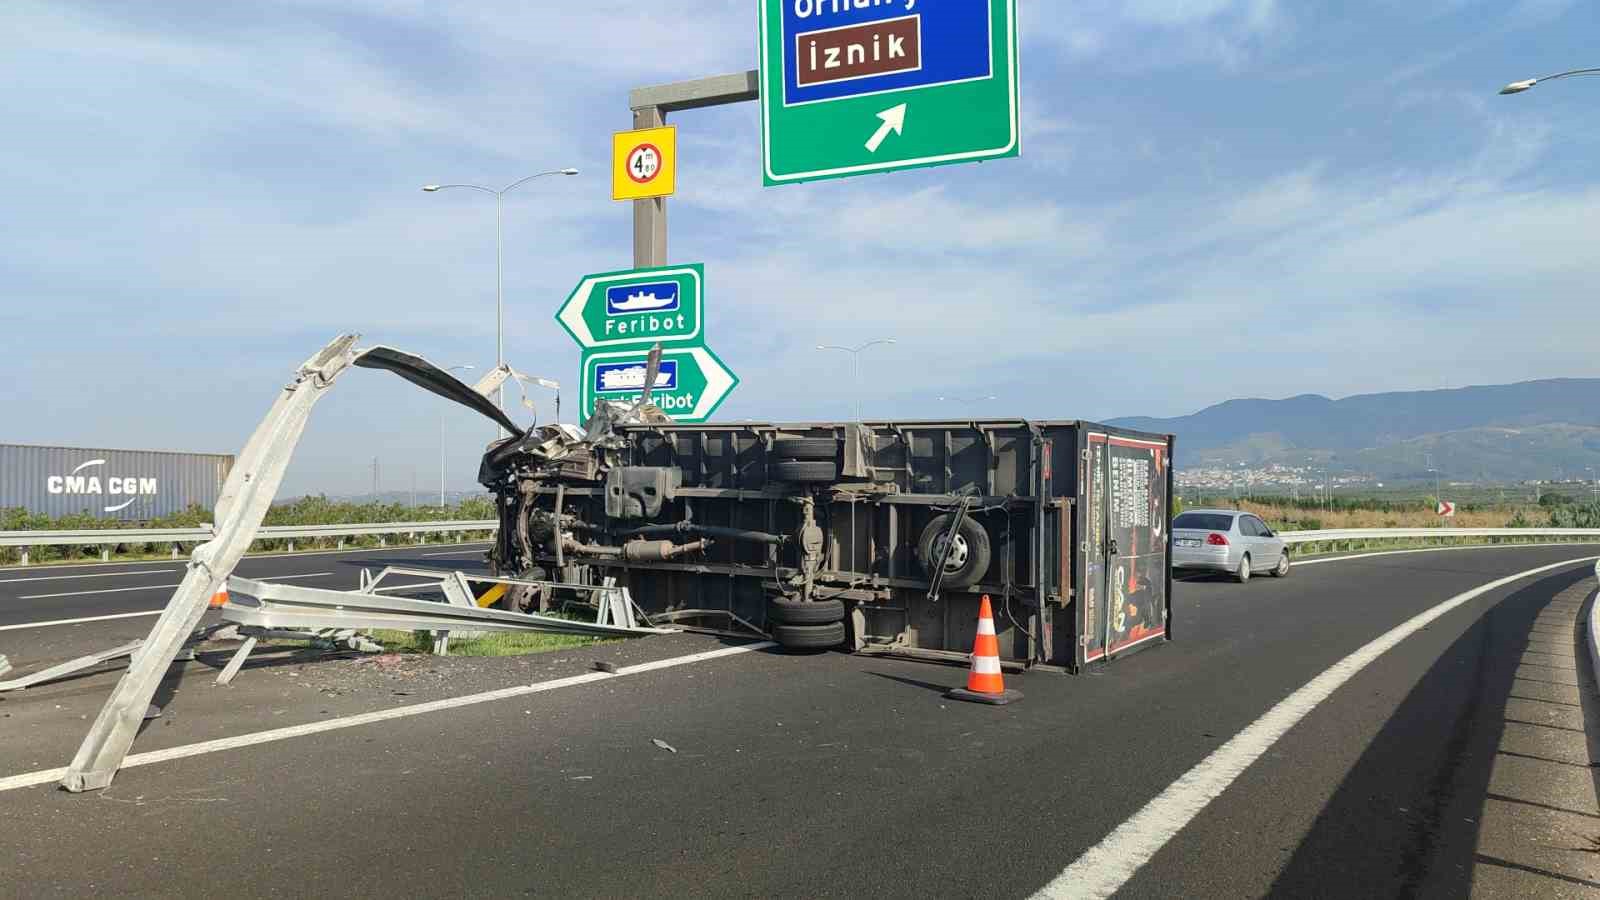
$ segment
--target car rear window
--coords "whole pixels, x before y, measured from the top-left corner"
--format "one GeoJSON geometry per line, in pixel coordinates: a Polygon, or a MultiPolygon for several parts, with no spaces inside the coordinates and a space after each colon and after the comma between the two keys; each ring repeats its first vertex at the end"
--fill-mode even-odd
{"type": "Polygon", "coordinates": [[[1183,513],[1173,520],[1172,528],[1220,531],[1227,531],[1231,528],[1233,516],[1224,514],[1204,513],[1183,513]]]}

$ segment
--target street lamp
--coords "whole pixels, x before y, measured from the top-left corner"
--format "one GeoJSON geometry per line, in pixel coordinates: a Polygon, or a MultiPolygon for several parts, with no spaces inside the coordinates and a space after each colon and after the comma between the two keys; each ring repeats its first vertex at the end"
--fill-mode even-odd
{"type": "Polygon", "coordinates": [[[1600,75],[1600,68],[1588,68],[1568,71],[1549,76],[1510,83],[1498,92],[1502,95],[1506,95],[1522,93],[1540,83],[1568,77],[1588,75],[1600,75]]]}
{"type": "MultiPolygon", "coordinates": [[[[440,410],[440,472],[439,493],[441,510],[445,505],[446,434],[444,408],[440,410]]],[[[451,372],[458,370],[472,370],[476,367],[469,365],[458,365],[445,368],[444,371],[451,372]]]]}
{"type": "MultiPolygon", "coordinates": [[[[505,194],[534,179],[552,175],[574,176],[580,173],[574,167],[532,174],[499,190],[472,184],[431,184],[423,186],[422,191],[430,193],[453,188],[469,189],[494,195],[497,201],[496,212],[497,240],[497,367],[504,367],[503,286],[503,200],[505,194]]],[[[497,390],[497,406],[504,411],[504,384],[497,390]]],[[[505,434],[502,425],[499,433],[505,434]]]]}
{"type": "Polygon", "coordinates": [[[897,343],[895,339],[876,339],[862,344],[853,348],[835,345],[817,345],[816,350],[834,350],[846,352],[852,354],[852,363],[853,379],[855,383],[855,418],[856,422],[861,422],[860,397],[860,381],[859,356],[862,351],[870,347],[881,344],[890,345],[897,343]]]}

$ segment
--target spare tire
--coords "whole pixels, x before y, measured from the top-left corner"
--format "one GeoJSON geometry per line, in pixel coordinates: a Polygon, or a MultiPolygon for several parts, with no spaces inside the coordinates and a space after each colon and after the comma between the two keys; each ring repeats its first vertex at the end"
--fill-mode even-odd
{"type": "Polygon", "coordinates": [[[810,460],[833,461],[837,458],[839,451],[839,442],[832,438],[786,438],[774,440],[771,451],[773,459],[790,460],[810,460]]]}
{"type": "MultiPolygon", "coordinates": [[[[952,541],[952,547],[946,560],[942,585],[949,587],[965,587],[978,583],[989,568],[991,560],[991,541],[985,528],[969,516],[962,519],[961,524],[952,541]]],[[[925,527],[917,544],[918,557],[922,566],[931,578],[939,562],[945,534],[949,530],[953,514],[945,514],[936,517],[925,527]]]]}
{"type": "Polygon", "coordinates": [[[769,476],[778,481],[801,483],[830,483],[838,480],[838,466],[832,461],[811,461],[785,460],[772,463],[769,476]]]}
{"type": "Polygon", "coordinates": [[[843,621],[822,625],[776,625],[771,628],[774,639],[784,648],[820,650],[836,647],[844,642],[846,637],[846,630],[843,621]]]}
{"type": "Polygon", "coordinates": [[[782,625],[810,625],[829,624],[842,621],[845,616],[845,606],[841,600],[835,599],[808,602],[786,600],[774,598],[769,600],[767,613],[769,624],[782,625]]]}

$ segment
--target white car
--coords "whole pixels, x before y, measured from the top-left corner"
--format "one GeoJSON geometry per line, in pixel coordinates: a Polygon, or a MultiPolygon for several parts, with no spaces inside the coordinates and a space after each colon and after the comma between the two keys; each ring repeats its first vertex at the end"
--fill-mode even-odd
{"type": "Polygon", "coordinates": [[[1195,509],[1182,512],[1172,522],[1172,562],[1174,570],[1207,570],[1228,573],[1241,583],[1248,581],[1254,572],[1266,572],[1278,577],[1288,576],[1291,564],[1288,547],[1261,519],[1249,513],[1226,509],[1195,509]]]}

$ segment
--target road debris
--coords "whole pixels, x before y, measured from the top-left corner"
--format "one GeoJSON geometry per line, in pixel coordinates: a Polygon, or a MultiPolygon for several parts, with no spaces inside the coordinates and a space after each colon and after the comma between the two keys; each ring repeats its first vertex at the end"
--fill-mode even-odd
{"type": "Polygon", "coordinates": [[[664,741],[658,738],[652,738],[652,743],[659,748],[674,754],[678,752],[676,748],[664,741]]]}

